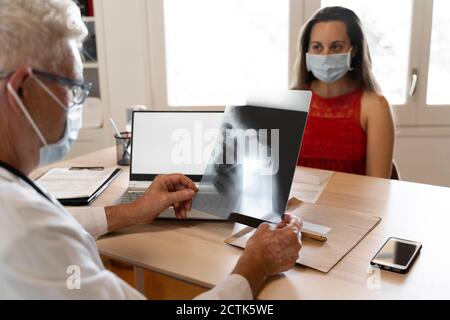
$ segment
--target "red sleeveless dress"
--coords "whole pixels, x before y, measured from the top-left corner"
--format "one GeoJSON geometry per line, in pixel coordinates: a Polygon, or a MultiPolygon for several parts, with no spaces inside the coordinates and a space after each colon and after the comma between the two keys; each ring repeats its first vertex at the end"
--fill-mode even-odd
{"type": "Polygon", "coordinates": [[[308,167],[365,175],[366,173],[366,156],[367,136],[360,124],[361,100],[363,94],[363,90],[357,90],[340,96],[331,98],[325,98],[313,93],[311,105],[305,129],[300,153],[297,165],[308,167]]]}

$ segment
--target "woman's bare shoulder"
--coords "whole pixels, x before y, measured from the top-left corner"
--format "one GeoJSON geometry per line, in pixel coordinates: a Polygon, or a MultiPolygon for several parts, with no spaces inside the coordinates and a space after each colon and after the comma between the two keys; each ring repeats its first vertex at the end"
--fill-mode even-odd
{"type": "Polygon", "coordinates": [[[371,109],[381,109],[385,110],[387,107],[389,110],[390,106],[388,100],[382,95],[378,93],[374,92],[364,91],[361,102],[363,107],[365,106],[370,108],[371,109]]]}
{"type": "Polygon", "coordinates": [[[382,95],[375,92],[364,91],[363,95],[361,99],[361,126],[366,129],[369,121],[377,119],[379,120],[384,119],[392,122],[392,116],[391,109],[389,103],[386,98],[382,95]]]}

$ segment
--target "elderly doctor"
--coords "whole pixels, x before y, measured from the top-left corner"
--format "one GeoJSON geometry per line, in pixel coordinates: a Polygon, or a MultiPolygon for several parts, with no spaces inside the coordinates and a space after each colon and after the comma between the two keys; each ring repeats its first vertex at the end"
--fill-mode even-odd
{"type": "MultiPolygon", "coordinates": [[[[81,106],[89,92],[90,85],[83,81],[81,60],[78,49],[87,31],[81,19],[79,10],[71,0],[0,0],[0,242],[0,298],[79,299],[143,299],[142,295],[113,274],[105,269],[100,259],[94,239],[108,232],[136,224],[151,223],[163,210],[174,205],[178,218],[186,217],[191,208],[191,200],[197,191],[195,186],[188,178],[177,174],[157,177],[143,197],[134,203],[127,205],[115,206],[70,214],[51,196],[34,184],[27,176],[35,168],[61,159],[69,150],[71,145],[77,137],[81,122],[81,106]],[[69,290],[66,286],[67,268],[72,265],[80,266],[81,273],[81,290],[69,290]]],[[[289,224],[287,218],[274,229],[265,224],[261,225],[249,242],[231,275],[216,287],[196,298],[205,299],[250,299],[255,296],[267,277],[289,269],[294,265],[301,247],[295,232],[301,226],[289,224]]]]}

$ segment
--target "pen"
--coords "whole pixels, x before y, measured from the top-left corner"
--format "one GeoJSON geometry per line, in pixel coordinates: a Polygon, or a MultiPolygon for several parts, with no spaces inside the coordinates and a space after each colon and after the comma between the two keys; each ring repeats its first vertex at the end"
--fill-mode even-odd
{"type": "Polygon", "coordinates": [[[112,126],[116,134],[119,138],[122,138],[122,136],[117,126],[112,118],[110,117],[109,119],[112,126]]]}
{"type": "Polygon", "coordinates": [[[322,242],[328,241],[326,236],[313,233],[306,231],[302,231],[302,236],[315,240],[322,242]]]}
{"type": "Polygon", "coordinates": [[[72,167],[68,170],[89,170],[100,171],[104,170],[104,167],[72,167]]]}
{"type": "Polygon", "coordinates": [[[298,217],[294,216],[291,215],[291,219],[288,225],[288,226],[293,228],[296,233],[302,232],[301,233],[301,235],[308,238],[313,239],[318,241],[323,242],[327,241],[327,237],[324,235],[309,231],[304,229],[302,225],[299,231],[296,225],[294,224],[300,220],[298,217]]]}

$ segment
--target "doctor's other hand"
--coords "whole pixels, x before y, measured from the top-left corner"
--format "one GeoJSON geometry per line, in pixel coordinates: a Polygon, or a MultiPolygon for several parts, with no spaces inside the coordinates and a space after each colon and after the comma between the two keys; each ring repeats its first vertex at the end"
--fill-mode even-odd
{"type": "Polygon", "coordinates": [[[301,224],[300,220],[293,220],[289,215],[285,215],[284,220],[278,224],[276,228],[272,228],[269,224],[265,223],[261,224],[247,243],[244,251],[232,273],[241,275],[247,279],[255,297],[259,291],[264,281],[269,277],[291,269],[295,264],[299,256],[299,252],[302,247],[299,235],[301,224]]]}

